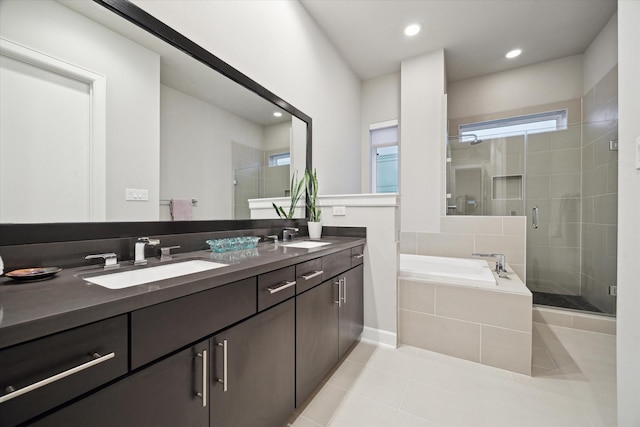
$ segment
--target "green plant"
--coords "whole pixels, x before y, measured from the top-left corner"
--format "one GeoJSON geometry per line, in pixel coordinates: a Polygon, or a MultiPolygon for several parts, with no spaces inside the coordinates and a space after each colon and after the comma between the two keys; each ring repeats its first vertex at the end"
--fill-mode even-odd
{"type": "Polygon", "coordinates": [[[290,195],[291,201],[288,213],[280,206],[277,206],[274,202],[272,204],[278,215],[281,219],[293,219],[295,212],[296,207],[299,201],[302,196],[302,191],[306,180],[302,180],[298,181],[297,175],[297,171],[295,171],[291,178],[290,189],[290,195]]]}
{"type": "Polygon", "coordinates": [[[306,198],[306,204],[309,209],[309,222],[320,222],[321,213],[321,209],[317,207],[318,186],[317,171],[314,169],[313,173],[306,169],[305,172],[305,184],[307,193],[306,198]]]}

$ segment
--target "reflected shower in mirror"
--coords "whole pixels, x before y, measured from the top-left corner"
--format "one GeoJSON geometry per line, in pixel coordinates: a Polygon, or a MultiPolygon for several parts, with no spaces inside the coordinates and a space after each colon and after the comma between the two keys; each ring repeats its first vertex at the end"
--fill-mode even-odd
{"type": "MultiPolygon", "coordinates": [[[[285,196],[291,171],[307,168],[307,127],[311,119],[254,82],[251,90],[227,77],[234,72],[243,83],[250,80],[205,51],[184,52],[125,19],[95,2],[41,0],[37,2],[7,1],[0,2],[1,118],[3,124],[0,139],[0,223],[84,222],[91,221],[171,221],[170,199],[194,199],[191,216],[194,220],[249,219],[248,198],[285,196]],[[225,76],[201,58],[212,58],[225,69],[225,76]]],[[[126,2],[114,2],[126,5],[148,24],[153,18],[126,2]]]]}

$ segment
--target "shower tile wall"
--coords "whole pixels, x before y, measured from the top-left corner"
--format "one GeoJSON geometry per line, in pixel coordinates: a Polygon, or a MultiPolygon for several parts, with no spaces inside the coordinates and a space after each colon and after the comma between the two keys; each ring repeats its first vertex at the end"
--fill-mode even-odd
{"type": "Polygon", "coordinates": [[[529,216],[536,205],[539,209],[539,227],[535,230],[529,223],[527,229],[527,286],[533,291],[575,295],[580,295],[580,234],[581,158],[581,125],[569,125],[566,130],[528,135],[527,149],[526,210],[529,216]]]}
{"type": "Polygon", "coordinates": [[[616,310],[615,297],[608,296],[608,287],[617,283],[617,194],[618,151],[609,151],[609,141],[618,139],[617,128],[617,65],[585,95],[583,104],[582,185],[583,194],[582,207],[582,285],[582,295],[593,304],[606,313],[615,314],[616,310]]]}
{"type": "Polygon", "coordinates": [[[232,141],[232,166],[234,173],[234,218],[239,219],[246,219],[250,218],[250,211],[247,199],[260,198],[260,169],[263,159],[263,151],[238,143],[232,141]]]}
{"type": "Polygon", "coordinates": [[[506,177],[515,178],[515,186],[521,186],[524,173],[524,137],[520,136],[486,139],[482,143],[472,146],[467,143],[451,142],[451,175],[454,191],[448,204],[457,206],[457,215],[490,215],[495,216],[524,215],[523,206],[522,191],[516,191],[521,195],[505,194],[494,189],[500,185],[500,180],[506,177]],[[477,204],[471,206],[469,202],[477,204]]]}

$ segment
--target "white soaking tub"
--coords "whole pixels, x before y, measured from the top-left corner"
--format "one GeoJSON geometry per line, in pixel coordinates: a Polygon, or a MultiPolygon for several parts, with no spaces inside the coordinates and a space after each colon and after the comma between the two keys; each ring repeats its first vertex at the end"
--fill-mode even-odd
{"type": "Polygon", "coordinates": [[[483,259],[467,259],[417,255],[405,254],[400,254],[400,275],[402,278],[424,280],[437,283],[476,287],[492,288],[497,285],[495,278],[487,261],[483,259]]]}

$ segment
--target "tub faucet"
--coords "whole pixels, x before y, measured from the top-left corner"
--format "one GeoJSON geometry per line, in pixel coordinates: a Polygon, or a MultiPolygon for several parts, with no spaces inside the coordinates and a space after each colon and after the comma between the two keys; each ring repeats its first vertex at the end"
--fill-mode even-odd
{"type": "Polygon", "coordinates": [[[502,278],[506,278],[508,273],[506,269],[506,258],[504,254],[491,254],[477,253],[473,253],[472,256],[484,257],[495,258],[496,260],[495,272],[502,278]]]}
{"type": "Polygon", "coordinates": [[[160,244],[160,240],[156,239],[151,239],[147,237],[139,237],[135,244],[135,254],[134,265],[144,265],[148,263],[146,259],[144,250],[146,245],[153,246],[160,244]]]}
{"type": "Polygon", "coordinates": [[[283,241],[291,241],[293,236],[296,235],[299,230],[298,228],[292,227],[285,227],[283,230],[283,241]]]}

